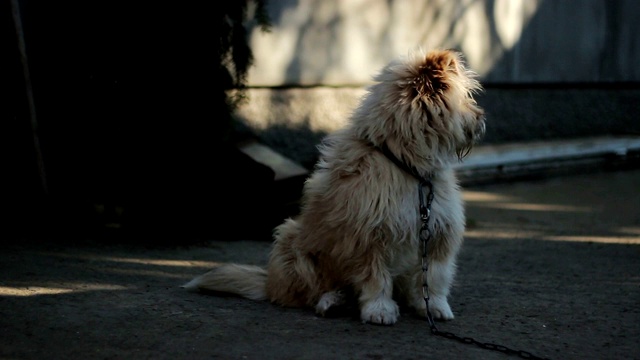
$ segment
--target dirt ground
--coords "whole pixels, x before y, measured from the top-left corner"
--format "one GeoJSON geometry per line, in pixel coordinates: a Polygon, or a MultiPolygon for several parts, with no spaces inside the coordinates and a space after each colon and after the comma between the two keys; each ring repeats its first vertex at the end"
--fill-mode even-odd
{"type": "MultiPolygon", "coordinates": [[[[0,246],[0,359],[434,359],[507,359],[507,355],[431,335],[426,321],[404,311],[398,323],[390,327],[361,324],[356,314],[333,318],[318,318],[311,310],[282,308],[271,304],[230,297],[220,297],[186,292],[178,286],[219,262],[266,263],[269,241],[229,241],[213,239],[205,245],[154,248],[137,245],[108,245],[95,241],[72,245],[61,243],[16,243],[0,246]]],[[[442,330],[553,359],[640,359],[640,169],[561,177],[545,180],[471,187],[465,190],[469,226],[459,262],[458,278],[449,300],[457,319],[437,325],[442,330]]]]}

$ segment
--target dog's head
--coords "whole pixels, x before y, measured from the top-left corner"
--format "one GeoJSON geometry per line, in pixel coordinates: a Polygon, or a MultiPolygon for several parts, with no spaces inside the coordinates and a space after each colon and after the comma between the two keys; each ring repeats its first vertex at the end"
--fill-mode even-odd
{"type": "Polygon", "coordinates": [[[377,144],[383,141],[395,143],[404,156],[424,158],[445,157],[453,155],[460,159],[467,155],[474,144],[481,139],[485,131],[485,119],[484,112],[475,101],[473,96],[483,90],[475,73],[467,68],[459,52],[451,50],[436,50],[428,52],[417,50],[407,57],[390,63],[374,78],[378,83],[372,86],[368,96],[359,110],[374,109],[367,118],[368,125],[367,135],[371,141],[377,144]]]}

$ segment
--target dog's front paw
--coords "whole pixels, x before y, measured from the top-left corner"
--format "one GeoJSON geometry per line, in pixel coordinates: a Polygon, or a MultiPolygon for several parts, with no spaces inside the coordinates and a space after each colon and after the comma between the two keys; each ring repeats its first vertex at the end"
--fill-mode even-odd
{"type": "Polygon", "coordinates": [[[395,301],[388,299],[376,299],[363,304],[361,311],[361,318],[363,322],[384,325],[391,325],[396,323],[399,315],[399,308],[395,301]]]}
{"type": "Polygon", "coordinates": [[[432,297],[429,301],[429,309],[434,319],[443,320],[453,320],[454,316],[450,307],[445,297],[432,297]]]}

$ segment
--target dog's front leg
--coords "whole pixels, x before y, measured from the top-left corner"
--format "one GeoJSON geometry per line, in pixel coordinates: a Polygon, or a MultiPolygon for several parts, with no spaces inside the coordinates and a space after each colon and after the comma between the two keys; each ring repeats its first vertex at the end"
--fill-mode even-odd
{"type": "Polygon", "coordinates": [[[396,287],[398,292],[398,296],[417,312],[418,315],[426,317],[426,305],[422,291],[423,276],[421,266],[415,266],[405,273],[396,278],[396,287]]]}
{"type": "Polygon", "coordinates": [[[455,271],[455,266],[453,256],[440,261],[431,261],[429,264],[428,274],[427,278],[429,287],[429,295],[430,299],[429,304],[429,309],[434,317],[435,319],[446,320],[450,320],[454,318],[453,314],[447,300],[455,271]]]}
{"type": "MultiPolygon", "coordinates": [[[[453,264],[446,262],[432,262],[429,266],[428,276],[429,294],[429,309],[435,319],[442,320],[452,320],[454,316],[448,303],[447,298],[452,280],[453,276],[453,264]]],[[[399,295],[404,297],[409,306],[414,308],[418,315],[423,317],[427,317],[426,306],[423,291],[423,274],[420,267],[416,267],[414,271],[404,274],[397,279],[398,285],[399,295]]]]}
{"type": "Polygon", "coordinates": [[[360,292],[359,301],[362,321],[375,324],[390,325],[396,323],[399,315],[399,308],[396,302],[392,299],[393,289],[393,279],[386,267],[381,261],[375,261],[366,269],[366,273],[362,273],[361,281],[356,282],[356,286],[360,292]]]}

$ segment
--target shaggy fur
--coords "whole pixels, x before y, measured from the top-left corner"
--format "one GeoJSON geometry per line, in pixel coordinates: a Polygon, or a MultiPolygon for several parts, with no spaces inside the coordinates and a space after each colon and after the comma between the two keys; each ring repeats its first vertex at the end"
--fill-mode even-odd
{"type": "Polygon", "coordinates": [[[210,290],[235,294],[256,300],[267,300],[285,306],[310,306],[323,316],[330,308],[346,303],[349,294],[357,298],[361,320],[376,324],[394,324],[399,316],[398,302],[412,306],[421,316],[426,316],[426,307],[422,294],[421,252],[418,180],[397,166],[375,147],[386,145],[394,155],[426,177],[432,177],[434,196],[429,224],[433,235],[428,248],[429,309],[436,319],[448,320],[454,317],[447,300],[455,271],[455,260],[463,241],[465,218],[459,186],[451,165],[465,156],[485,131],[484,113],[472,96],[482,89],[473,72],[466,68],[460,54],[451,50],[436,50],[429,52],[418,50],[384,67],[345,127],[327,137],[320,147],[320,159],[304,187],[300,214],[294,219],[287,219],[275,229],[273,246],[267,268],[233,264],[222,265],[184,285],[189,290],[210,290]]]}

